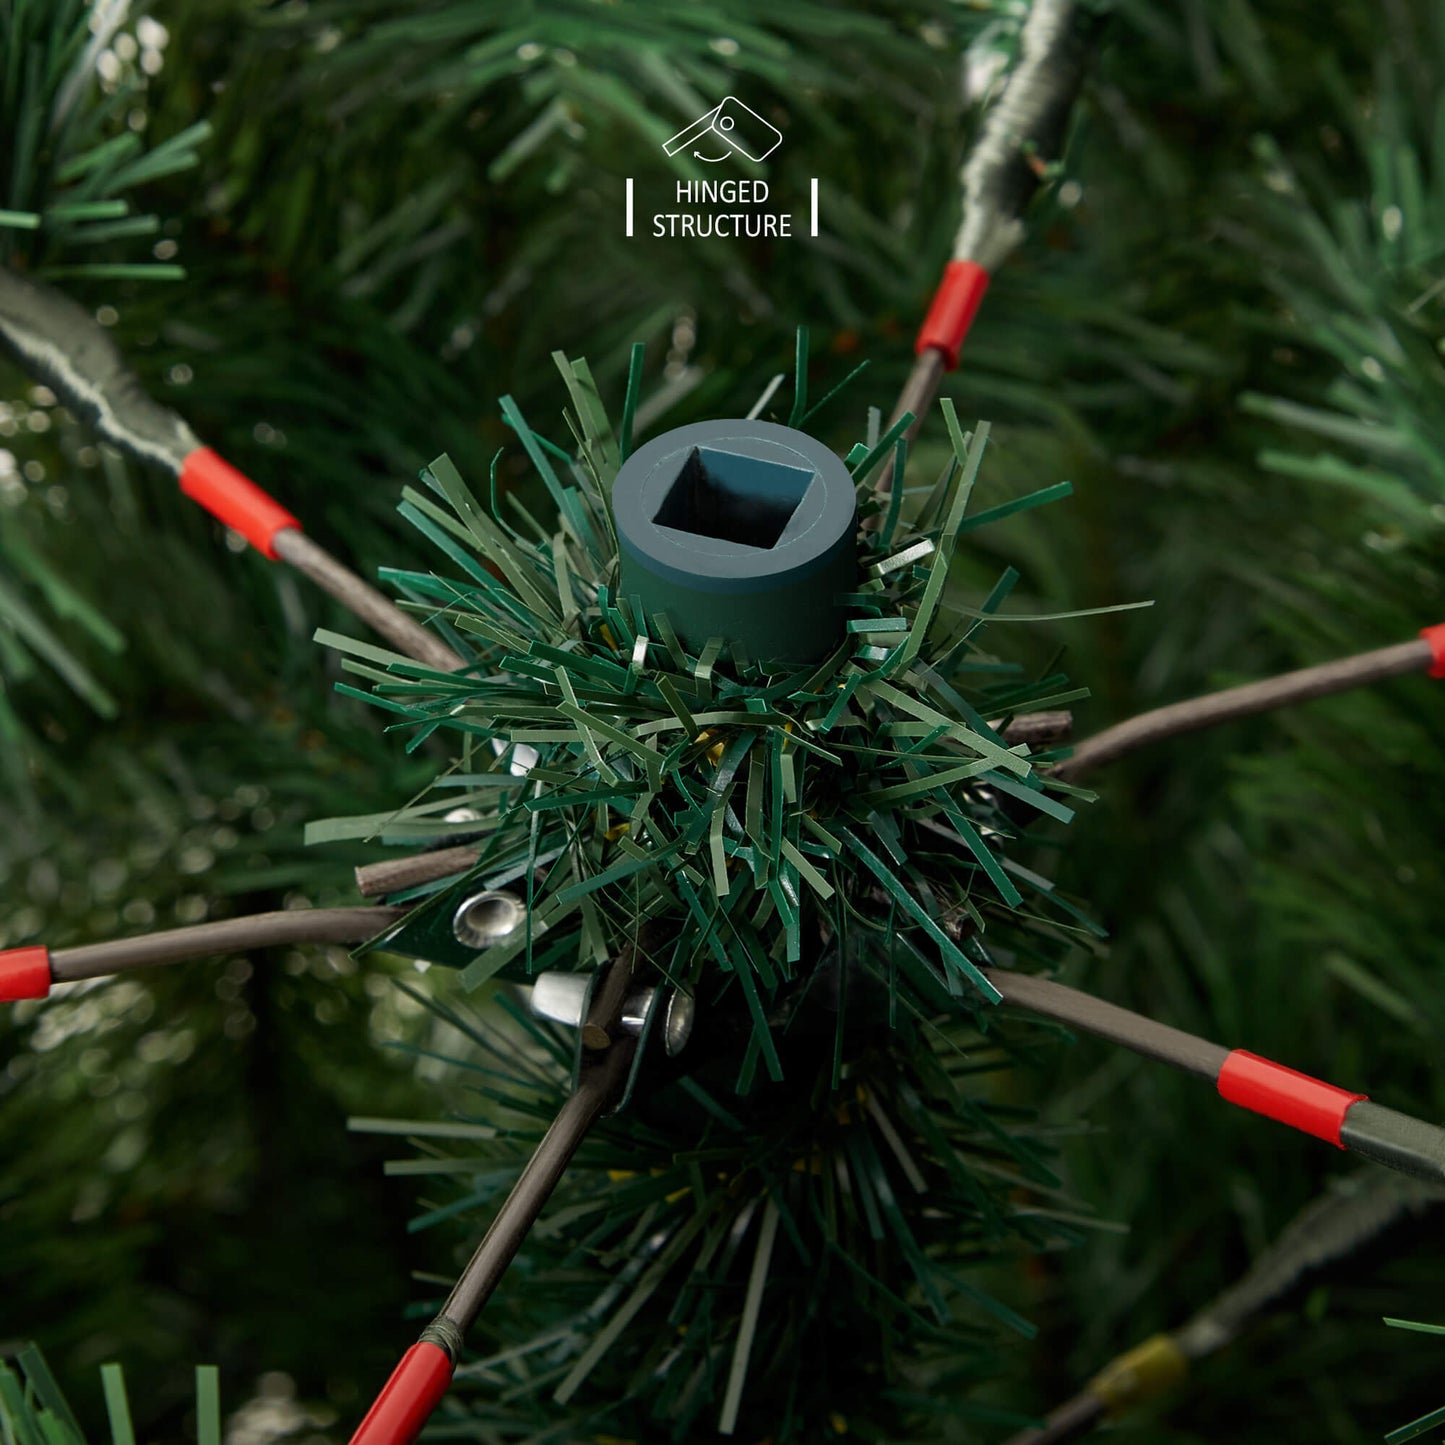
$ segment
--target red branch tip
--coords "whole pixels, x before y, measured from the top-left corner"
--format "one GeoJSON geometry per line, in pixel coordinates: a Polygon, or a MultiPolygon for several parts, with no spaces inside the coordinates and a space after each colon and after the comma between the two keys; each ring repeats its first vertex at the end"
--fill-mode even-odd
{"type": "Polygon", "coordinates": [[[403,1357],[352,1438],[351,1445],[411,1445],[450,1386],[453,1367],[451,1359],[442,1347],[429,1341],[422,1341],[412,1346],[403,1357]]]}
{"type": "Polygon", "coordinates": [[[1340,1133],[1347,1112],[1353,1104],[1367,1099],[1367,1095],[1351,1092],[1238,1048],[1227,1056],[1216,1081],[1220,1096],[1232,1103],[1344,1148],[1340,1133]]]}
{"type": "Polygon", "coordinates": [[[1432,678],[1445,679],[1445,622],[1422,629],[1420,634],[1430,646],[1432,657],[1432,664],[1428,672],[1432,678]]]}
{"type": "Polygon", "coordinates": [[[30,946],[0,951],[0,1002],[13,1002],[26,999],[42,999],[48,996],[52,980],[49,952],[45,946],[30,946]]]}
{"type": "Polygon", "coordinates": [[[180,489],[224,524],[238,532],[270,559],[275,560],[274,538],[278,532],[292,528],[300,530],[300,522],[283,507],[241,472],[208,447],[199,447],[186,457],[179,477],[180,489]]]}
{"type": "Polygon", "coordinates": [[[915,352],[920,355],[930,349],[937,349],[944,358],[947,371],[957,368],[961,349],[990,281],[990,273],[973,261],[950,261],[946,267],[942,281],[935,293],[915,343],[915,352]]]}

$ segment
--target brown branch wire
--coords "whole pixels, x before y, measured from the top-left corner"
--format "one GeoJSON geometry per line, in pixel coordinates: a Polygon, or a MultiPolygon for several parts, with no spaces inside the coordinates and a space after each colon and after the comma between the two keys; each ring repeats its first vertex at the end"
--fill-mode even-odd
{"type": "MultiPolygon", "coordinates": [[[[944,354],[937,347],[929,347],[917,356],[895,405],[889,424],[893,425],[906,413],[912,413],[913,421],[902,435],[911,446],[938,392],[946,367],[944,354]]],[[[874,495],[880,502],[887,499],[891,493],[894,477],[894,455],[891,451],[883,462],[874,486],[874,495]]],[[[868,532],[882,527],[885,509],[880,506],[877,512],[863,521],[863,529],[868,532]]]]}
{"type": "Polygon", "coordinates": [[[475,1320],[523,1243],[592,1124],[622,1094],[637,1042],[620,1031],[619,1024],[632,973],[633,950],[627,948],[613,960],[599,985],[584,1028],[578,1084],[543,1137],[443,1306],[435,1323],[455,1330],[459,1338],[475,1320]],[[598,1035],[589,1044],[588,1030],[598,1035]]]}
{"type": "MultiPolygon", "coordinates": [[[[68,982],[209,956],[291,944],[312,943],[358,944],[372,939],[406,915],[401,907],[366,906],[336,909],[298,909],[270,912],[51,951],[53,981],[68,982]]],[[[994,968],[989,975],[1008,1004],[1082,1029],[1174,1066],[1212,1079],[1219,1071],[1228,1050],[1051,980],[994,968]]],[[[619,1012],[631,965],[624,970],[614,966],[587,1022],[594,1030],[611,1036],[610,1019],[619,1012]]]]}
{"type": "Polygon", "coordinates": [[[355,877],[358,888],[363,897],[380,897],[460,874],[474,866],[481,856],[478,848],[462,845],[399,857],[356,867],[355,877]]]}
{"type": "Polygon", "coordinates": [[[1427,641],[1421,638],[1158,708],[1121,722],[1080,743],[1070,758],[1056,765],[1052,776],[1070,782],[1099,766],[1148,745],[1233,720],[1426,669],[1432,663],[1433,651],[1427,641]]]}
{"type": "Polygon", "coordinates": [[[298,529],[290,528],[277,533],[273,544],[279,557],[341,603],[399,650],[426,666],[445,672],[460,670],[465,661],[436,636],[298,529]]]}
{"type": "Polygon", "coordinates": [[[1093,995],[1041,977],[991,967],[986,976],[1003,996],[1003,1003],[1077,1028],[1189,1073],[1215,1081],[1228,1055],[1229,1049],[1108,1002],[1093,995]]]}
{"type": "Polygon", "coordinates": [[[405,915],[405,908],[368,906],[332,909],[295,909],[258,914],[50,951],[51,975],[56,983],[88,979],[151,966],[290,944],[309,943],[359,944],[373,938],[405,915]]]}

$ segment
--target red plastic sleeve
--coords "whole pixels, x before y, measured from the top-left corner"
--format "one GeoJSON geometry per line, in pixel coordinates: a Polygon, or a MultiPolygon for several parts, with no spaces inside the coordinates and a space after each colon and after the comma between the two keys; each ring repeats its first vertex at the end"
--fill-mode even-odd
{"type": "Polygon", "coordinates": [[[449,1388],[453,1367],[446,1351],[434,1343],[423,1341],[412,1346],[403,1357],[352,1438],[351,1445],[408,1445],[414,1441],[449,1388]]]}
{"type": "Polygon", "coordinates": [[[1238,1048],[1228,1055],[1217,1079],[1218,1092],[1225,1100],[1341,1147],[1341,1128],[1346,1112],[1355,1103],[1366,1099],[1368,1095],[1353,1093],[1238,1048]]]}
{"type": "Polygon", "coordinates": [[[1421,635],[1430,646],[1432,654],[1432,664],[1429,670],[1429,677],[1445,680],[1445,622],[1421,630],[1421,635]]]}
{"type": "Polygon", "coordinates": [[[51,971],[48,949],[43,946],[30,946],[0,951],[0,1002],[12,1002],[24,999],[41,999],[48,996],[51,983],[51,971]]]}
{"type": "Polygon", "coordinates": [[[273,561],[278,556],[272,543],[276,534],[288,528],[301,528],[298,520],[253,482],[210,448],[200,446],[186,457],[179,478],[181,490],[227,526],[237,531],[273,561]]]}
{"type": "Polygon", "coordinates": [[[943,355],[949,371],[957,367],[961,349],[990,281],[989,273],[976,263],[969,261],[952,261],[946,266],[943,278],[935,293],[915,343],[915,352],[920,355],[928,349],[938,349],[943,355]]]}

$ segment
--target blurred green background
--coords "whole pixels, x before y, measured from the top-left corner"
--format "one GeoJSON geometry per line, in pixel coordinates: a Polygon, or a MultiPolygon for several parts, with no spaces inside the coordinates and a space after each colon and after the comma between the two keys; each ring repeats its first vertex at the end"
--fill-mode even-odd
{"type": "MultiPolygon", "coordinates": [[[[494,401],[510,391],[535,424],[561,415],[553,348],[586,356],[615,409],[632,341],[645,341],[649,428],[744,412],[811,327],[815,395],[866,357],[870,369],[819,420],[841,449],[895,396],[959,215],[958,173],[994,56],[1008,56],[1021,4],[462,2],[97,4],[0,0],[0,206],[42,221],[0,225],[4,263],[52,279],[99,316],[155,391],[365,575],[423,554],[392,508],[418,465],[445,449],[474,483],[506,440],[494,401]],[[621,234],[623,176],[655,190],[671,175],[658,144],[730,92],[785,133],[764,171],[776,197],[799,198],[820,177],[823,235],[786,242],[655,241],[621,234]]],[[[1151,609],[1025,629],[1040,664],[1057,648],[1094,697],[1075,710],[1081,735],[1163,700],[1404,639],[1445,616],[1445,12],[1424,0],[1119,0],[1091,69],[1059,180],[1031,211],[1027,241],[998,276],[947,395],[996,427],[984,483],[996,499],[1068,477],[1076,497],[995,528],[959,565],[963,586],[1020,566],[1018,610],[1061,611],[1153,597],[1151,609]]],[[[411,1270],[445,1271],[478,1222],[409,1234],[415,1188],[381,1173],[388,1141],[346,1131],[347,1115],[442,1115],[457,1095],[456,1071],[413,1051],[457,1052],[459,1039],[397,986],[409,964],[354,966],[342,951],[306,948],[142,975],[9,1010],[0,1023],[0,1344],[39,1340],[88,1424],[102,1421],[97,1364],[123,1359],[145,1438],[182,1438],[195,1359],[219,1363],[233,1440],[341,1439],[407,1338],[411,1270]]],[[[309,636],[347,620],[293,576],[234,546],[165,480],[119,460],[8,363],[0,371],[0,946],[72,942],[269,908],[350,902],[358,847],[301,848],[306,819],[392,807],[431,776],[358,706],[332,694],[336,663],[309,636]]],[[[1380,1102],[1439,1119],[1445,915],[1445,693],[1412,678],[1149,750],[1098,775],[1099,802],[1058,838],[1047,865],[1111,928],[1108,947],[1077,962],[1070,980],[1175,1024],[1368,1090],[1380,1102]]],[[[1220,1105],[1196,1082],[1083,1040],[1051,1050],[1009,1084],[1056,1135],[1072,1191],[1112,1223],[1069,1252],[1018,1260],[992,1285],[1042,1329],[966,1392],[1005,1411],[1040,1414],[1126,1345],[1185,1318],[1236,1276],[1348,1160],[1220,1105]]],[[[1437,1318],[1445,1249],[1429,1220],[1393,1233],[1296,1293],[1151,1415],[1116,1427],[1133,1440],[1365,1441],[1442,1402],[1439,1341],[1387,1331],[1380,1317],[1437,1318]]],[[[961,1420],[952,1439],[999,1440],[1008,1427],[961,1420]]],[[[931,424],[921,467],[943,454],[931,424]]]]}

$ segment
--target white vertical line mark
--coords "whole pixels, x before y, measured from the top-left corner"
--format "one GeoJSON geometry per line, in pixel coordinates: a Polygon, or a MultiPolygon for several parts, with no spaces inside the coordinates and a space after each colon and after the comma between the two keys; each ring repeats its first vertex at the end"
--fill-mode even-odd
{"type": "Polygon", "coordinates": [[[634,234],[634,179],[628,176],[625,181],[625,203],[626,207],[625,236],[631,238],[634,234]]]}
{"type": "Polygon", "coordinates": [[[718,1427],[720,1434],[733,1435],[736,1426],[758,1322],[780,1215],[777,1205],[770,1196],[767,1202],[757,1248],[749,1278],[718,1427]]]}
{"type": "Polygon", "coordinates": [[[811,225],[810,234],[813,238],[818,236],[819,188],[818,177],[812,177],[810,185],[811,195],[811,225]]]}
{"type": "Polygon", "coordinates": [[[785,373],[777,373],[771,380],[767,387],[747,415],[747,419],[754,419],[758,417],[774,396],[785,378],[785,373]]]}

